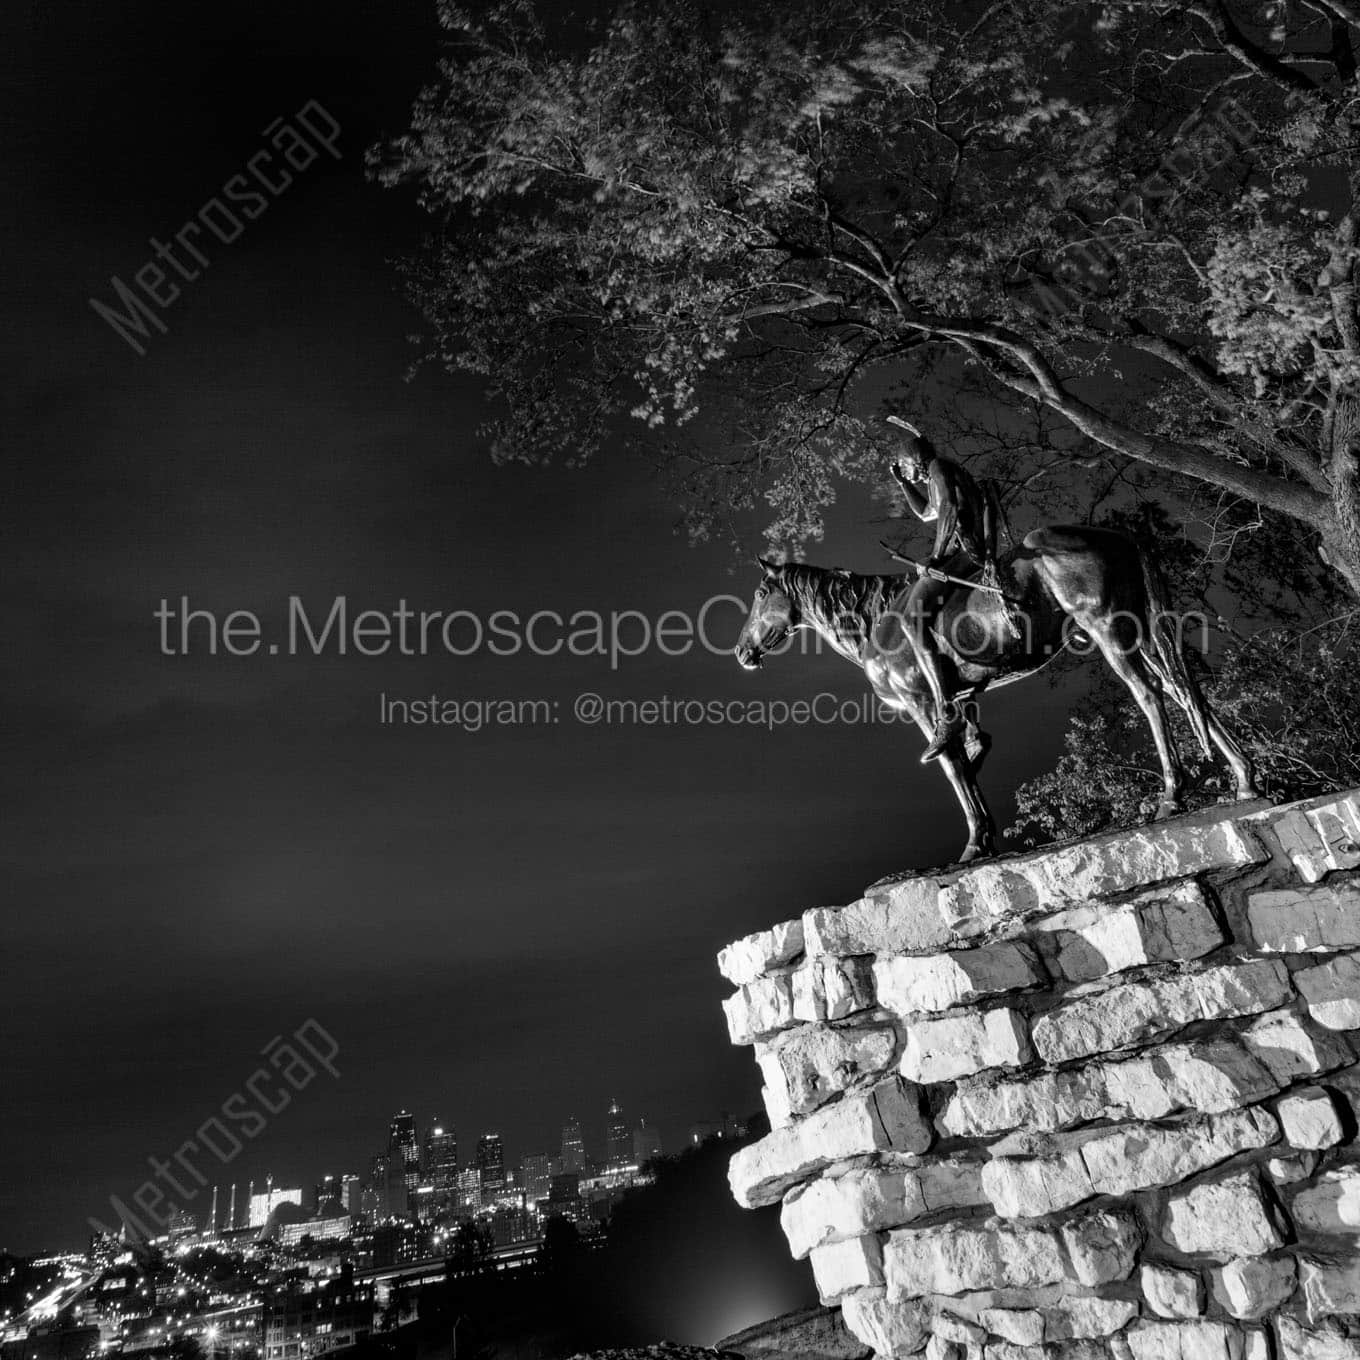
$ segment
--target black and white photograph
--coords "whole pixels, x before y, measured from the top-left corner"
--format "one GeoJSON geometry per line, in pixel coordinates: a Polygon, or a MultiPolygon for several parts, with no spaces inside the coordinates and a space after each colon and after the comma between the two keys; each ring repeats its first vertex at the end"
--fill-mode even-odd
{"type": "Polygon", "coordinates": [[[0,1360],[1360,1360],[1360,3],[1313,0],[244,0],[17,0],[1,15],[6,193],[3,557],[4,866],[0,945],[0,1360]]]}

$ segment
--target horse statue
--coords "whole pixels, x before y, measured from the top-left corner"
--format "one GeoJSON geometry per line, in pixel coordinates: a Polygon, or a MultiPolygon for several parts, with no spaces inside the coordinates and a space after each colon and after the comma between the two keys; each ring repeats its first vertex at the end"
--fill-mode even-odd
{"type": "MultiPolygon", "coordinates": [[[[968,821],[969,837],[959,863],[995,852],[995,824],[976,780],[991,741],[976,723],[976,701],[985,689],[1031,676],[1072,643],[1080,630],[1093,643],[1140,707],[1152,732],[1162,771],[1162,793],[1154,815],[1159,821],[1182,810],[1185,775],[1168,727],[1164,695],[1180,705],[1207,756],[1215,746],[1231,770],[1237,800],[1260,797],[1252,765],[1233,736],[1211,710],[1187,665],[1155,558],[1125,533],[1097,527],[1057,525],[1036,529],[997,563],[1004,590],[961,576],[977,570],[966,555],[940,565],[956,582],[930,626],[935,642],[952,671],[951,696],[969,716],[962,730],[950,740],[939,760],[968,821]]],[[[904,605],[912,582],[903,574],[865,575],[802,564],[778,564],[760,559],[764,572],[734,652],[744,669],[759,669],[763,658],[797,629],[813,629],[838,653],[862,668],[876,695],[893,709],[906,712],[928,736],[934,728],[934,704],[915,657],[904,605]]]]}

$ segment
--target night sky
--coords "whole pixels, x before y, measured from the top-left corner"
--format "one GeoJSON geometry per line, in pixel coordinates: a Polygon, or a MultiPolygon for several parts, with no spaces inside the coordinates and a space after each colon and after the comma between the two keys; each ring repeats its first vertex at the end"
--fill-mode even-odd
{"type": "MultiPolygon", "coordinates": [[[[339,1079],[318,1078],[220,1178],[310,1184],[321,1172],[365,1171],[398,1107],[454,1124],[468,1158],[480,1131],[502,1131],[510,1160],[556,1147],[562,1119],[575,1112],[598,1153],[608,1099],[657,1124],[673,1148],[690,1122],[759,1106],[751,1053],[727,1046],[714,954],[727,940],[815,905],[847,901],[885,872],[947,861],[963,843],[964,827],[941,776],[917,766],[917,736],[870,726],[804,729],[586,727],[571,720],[575,695],[794,698],[863,692],[861,676],[839,660],[783,658],[748,676],[728,656],[640,657],[614,672],[599,658],[162,657],[153,613],[162,597],[277,619],[291,594],[322,610],[340,593],[356,608],[639,610],[653,617],[727,591],[748,597],[757,574],[724,548],[694,549],[672,531],[677,512],[647,468],[608,454],[582,472],[494,467],[474,431],[485,415],[474,387],[433,373],[402,382],[419,319],[402,299],[393,264],[425,226],[409,197],[365,182],[361,152],[375,137],[401,132],[410,98],[431,72],[439,41],[429,0],[216,6],[47,0],[4,10],[7,346],[3,651],[5,864],[0,1249],[81,1244],[113,1192],[125,1196],[250,1074],[265,1041],[313,1016],[340,1040],[339,1079]],[[149,259],[148,236],[168,237],[263,144],[262,129],[312,99],[340,119],[343,156],[308,168],[233,245],[207,244],[210,261],[138,357],[88,306],[149,259]],[[515,730],[381,727],[378,695],[414,697],[557,700],[561,722],[515,730]]],[[[1061,698],[1040,682],[999,694],[987,709],[999,741],[985,783],[1004,825],[1014,782],[1054,758],[1063,728],[1061,698]]],[[[852,497],[815,561],[881,571],[881,506],[852,497]]],[[[732,607],[716,617],[730,645],[741,620],[732,607]]]]}

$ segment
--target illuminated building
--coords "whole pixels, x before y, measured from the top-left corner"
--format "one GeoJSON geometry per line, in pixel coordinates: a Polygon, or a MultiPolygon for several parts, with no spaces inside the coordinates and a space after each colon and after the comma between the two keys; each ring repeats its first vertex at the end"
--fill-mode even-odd
{"type": "Polygon", "coordinates": [[[611,1100],[607,1115],[606,1132],[606,1169],[617,1170],[629,1163],[631,1151],[631,1141],[628,1128],[617,1100],[611,1100]]]}
{"type": "Polygon", "coordinates": [[[454,1193],[459,1171],[455,1130],[444,1128],[436,1122],[427,1133],[424,1142],[423,1173],[436,1196],[444,1196],[454,1193]]]}
{"type": "Polygon", "coordinates": [[[580,1124],[573,1116],[563,1125],[561,1147],[561,1166],[563,1174],[574,1173],[579,1174],[585,1171],[585,1153],[580,1124]]]}
{"type": "Polygon", "coordinates": [[[484,1203],[489,1202],[502,1192],[506,1186],[503,1145],[499,1133],[483,1134],[478,1140],[476,1163],[480,1176],[481,1195],[484,1203]]]}
{"type": "Polygon", "coordinates": [[[274,1187],[270,1176],[265,1194],[250,1194],[248,1226],[256,1228],[265,1226],[272,1212],[279,1204],[288,1203],[301,1207],[303,1196],[302,1187],[288,1188],[278,1188],[274,1187]]]}
{"type": "Polygon", "coordinates": [[[538,1201],[547,1199],[551,1191],[552,1169],[553,1160],[545,1154],[530,1155],[524,1159],[522,1170],[526,1202],[530,1205],[535,1205],[538,1201]]]}

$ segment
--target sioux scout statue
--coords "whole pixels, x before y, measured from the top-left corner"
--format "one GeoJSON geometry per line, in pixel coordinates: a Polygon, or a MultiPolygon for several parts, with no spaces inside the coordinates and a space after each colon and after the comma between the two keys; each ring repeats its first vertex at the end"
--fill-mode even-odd
{"type": "Polygon", "coordinates": [[[1021,544],[997,556],[998,499],[954,461],[937,455],[911,424],[895,420],[909,435],[908,449],[893,472],[910,511],[937,527],[931,555],[913,574],[864,575],[801,564],[761,562],[764,572],[735,650],[740,665],[753,670],[797,628],[813,628],[839,653],[860,667],[883,702],[910,715],[929,740],[922,761],[938,760],[963,809],[970,831],[962,862],[995,851],[995,826],[976,779],[990,743],[976,721],[977,701],[986,689],[1032,675],[1068,646],[1078,630],[1094,644],[1144,712],[1156,745],[1163,779],[1158,818],[1181,811],[1185,775],[1169,731],[1164,699],[1180,705],[1206,754],[1217,748],[1232,772],[1238,799],[1258,796],[1253,770],[1235,739],[1208,708],[1184,657],[1155,559],[1124,533],[1090,526],[1048,525],[1028,533],[1021,544]]]}

